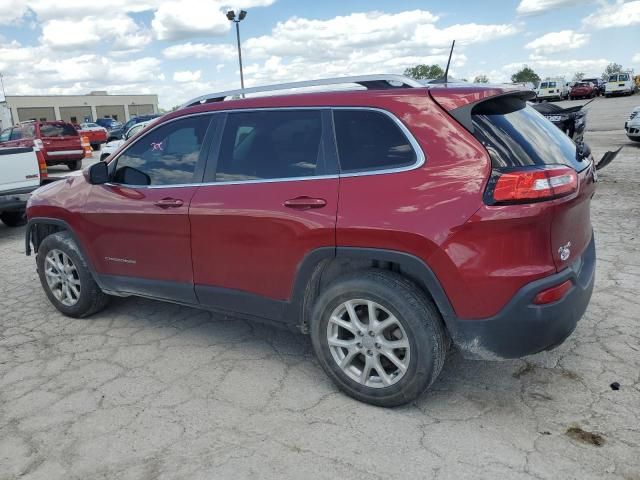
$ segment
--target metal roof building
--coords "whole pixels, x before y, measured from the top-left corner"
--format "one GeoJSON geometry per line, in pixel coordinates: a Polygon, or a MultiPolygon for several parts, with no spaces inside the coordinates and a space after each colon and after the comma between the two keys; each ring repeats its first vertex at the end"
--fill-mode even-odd
{"type": "Polygon", "coordinates": [[[6,103],[10,111],[11,121],[15,123],[28,120],[62,120],[74,123],[81,123],[87,121],[94,121],[99,118],[112,118],[123,122],[134,116],[158,113],[158,98],[156,94],[129,95],[110,95],[103,91],[96,91],[86,95],[46,95],[20,96],[6,95],[6,103]]]}

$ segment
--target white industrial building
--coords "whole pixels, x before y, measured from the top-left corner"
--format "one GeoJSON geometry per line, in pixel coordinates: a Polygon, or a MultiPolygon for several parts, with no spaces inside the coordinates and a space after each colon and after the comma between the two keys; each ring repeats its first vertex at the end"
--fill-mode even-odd
{"type": "Polygon", "coordinates": [[[55,120],[63,120],[73,123],[92,122],[99,118],[111,118],[124,122],[135,116],[158,113],[158,98],[156,94],[140,95],[110,95],[103,91],[96,91],[86,95],[37,95],[21,96],[7,95],[4,106],[0,103],[0,110],[4,110],[0,115],[1,127],[6,127],[7,117],[9,122],[14,124],[21,121],[34,120],[48,121],[55,120]]]}

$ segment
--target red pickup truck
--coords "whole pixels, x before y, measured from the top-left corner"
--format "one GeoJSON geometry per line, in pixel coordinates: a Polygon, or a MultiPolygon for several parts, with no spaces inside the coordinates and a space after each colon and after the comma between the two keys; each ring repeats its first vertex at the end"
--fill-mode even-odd
{"type": "Polygon", "coordinates": [[[70,170],[80,170],[85,153],[81,143],[81,137],[72,124],[62,121],[26,121],[16,125],[0,132],[0,147],[36,147],[42,151],[47,165],[66,164],[70,170]]]}

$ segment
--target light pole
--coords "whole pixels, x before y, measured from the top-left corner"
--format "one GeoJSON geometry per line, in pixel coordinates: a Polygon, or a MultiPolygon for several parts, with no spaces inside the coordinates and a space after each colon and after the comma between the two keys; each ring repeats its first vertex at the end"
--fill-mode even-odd
{"type": "MultiPolygon", "coordinates": [[[[243,69],[242,62],[241,49],[240,38],[239,23],[246,17],[247,13],[245,10],[241,10],[236,18],[235,11],[231,10],[226,13],[227,19],[235,23],[237,40],[237,44],[239,63],[240,72],[241,88],[244,89],[243,69]]],[[[242,96],[244,97],[244,93],[242,96]]]]}

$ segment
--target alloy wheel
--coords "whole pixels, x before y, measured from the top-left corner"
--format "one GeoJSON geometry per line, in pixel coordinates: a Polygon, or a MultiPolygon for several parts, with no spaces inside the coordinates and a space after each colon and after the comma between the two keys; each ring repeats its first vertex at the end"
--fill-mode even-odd
{"type": "Polygon", "coordinates": [[[81,286],[78,270],[69,256],[60,250],[54,249],[48,252],[45,258],[45,277],[50,290],[58,301],[66,306],[72,306],[76,304],[80,298],[81,286]]]}
{"type": "Polygon", "coordinates": [[[406,332],[401,323],[388,309],[373,301],[360,299],[352,299],[339,305],[330,316],[327,326],[327,341],[333,358],[341,370],[353,380],[364,386],[375,388],[384,388],[397,383],[405,374],[409,366],[410,358],[410,345],[406,332]]]}

